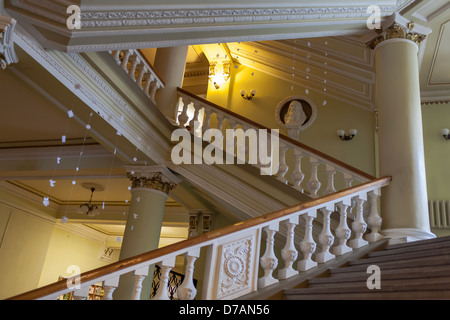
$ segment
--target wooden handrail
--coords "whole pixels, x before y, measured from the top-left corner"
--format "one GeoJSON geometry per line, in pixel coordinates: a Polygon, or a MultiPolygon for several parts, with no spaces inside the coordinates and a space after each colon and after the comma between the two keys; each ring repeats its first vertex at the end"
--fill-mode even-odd
{"type": "MultiPolygon", "coordinates": [[[[343,190],[287,208],[263,215],[216,230],[188,239],[148,252],[141,254],[80,274],[80,284],[98,279],[112,273],[124,270],[136,265],[176,252],[187,250],[191,247],[213,240],[247,229],[279,219],[286,217],[294,213],[316,207],[331,201],[358,193],[368,189],[385,186],[391,181],[391,177],[384,177],[343,190]]],[[[67,289],[67,284],[66,279],[58,282],[17,295],[6,300],[34,300],[67,289]]]]}
{"type": "MultiPolygon", "coordinates": [[[[310,152],[335,164],[369,180],[373,180],[377,178],[361,170],[351,166],[318,150],[304,144],[280,133],[279,136],[282,140],[299,147],[310,152]]],[[[212,107],[235,118],[237,118],[259,129],[264,129],[268,131],[266,132],[271,132],[271,129],[231,111],[202,98],[181,88],[177,88],[177,91],[212,107]]]]}

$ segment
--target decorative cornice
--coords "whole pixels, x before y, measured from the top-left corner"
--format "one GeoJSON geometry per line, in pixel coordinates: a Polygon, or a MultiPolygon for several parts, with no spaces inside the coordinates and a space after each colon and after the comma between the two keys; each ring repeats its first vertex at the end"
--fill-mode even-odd
{"type": "Polygon", "coordinates": [[[0,68],[4,70],[9,64],[18,62],[18,59],[14,49],[14,29],[16,24],[16,20],[10,17],[6,16],[0,15],[0,68]]]}
{"type": "Polygon", "coordinates": [[[169,194],[181,180],[177,177],[169,170],[165,167],[161,166],[131,166],[126,168],[128,177],[132,183],[132,189],[139,188],[146,188],[160,191],[169,194]]]}
{"type": "Polygon", "coordinates": [[[388,27],[383,27],[382,25],[380,29],[375,29],[375,32],[379,35],[367,42],[366,41],[366,46],[370,49],[375,49],[378,45],[384,41],[391,39],[404,39],[409,40],[417,44],[419,44],[423,42],[431,31],[430,29],[421,26],[417,27],[413,21],[408,21],[404,18],[397,14],[393,16],[394,20],[388,27]]]}
{"type": "Polygon", "coordinates": [[[449,104],[450,102],[450,100],[439,100],[437,101],[422,101],[421,104],[424,105],[430,105],[445,104],[449,104]]]}

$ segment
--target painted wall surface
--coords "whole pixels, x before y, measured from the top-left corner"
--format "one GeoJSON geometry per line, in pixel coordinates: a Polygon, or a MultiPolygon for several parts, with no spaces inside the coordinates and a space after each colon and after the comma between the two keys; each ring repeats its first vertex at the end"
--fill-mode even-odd
{"type": "Polygon", "coordinates": [[[278,78],[242,65],[237,64],[231,67],[231,79],[218,89],[209,84],[207,97],[209,101],[272,129],[280,129],[280,133],[284,133],[284,129],[280,128],[275,118],[275,112],[278,104],[287,97],[297,95],[311,99],[317,105],[317,117],[313,125],[305,130],[300,132],[298,141],[338,159],[370,174],[375,174],[375,144],[374,140],[375,126],[374,113],[357,107],[347,105],[333,98],[326,97],[327,102],[326,106],[321,105],[324,98],[323,93],[310,90],[307,95],[305,89],[278,78]],[[358,130],[357,136],[351,141],[345,142],[340,140],[336,133],[339,128],[347,132],[353,128],[358,130]],[[251,88],[256,90],[256,96],[250,101],[244,100],[240,94],[241,89],[250,92],[251,88]]]}
{"type": "Polygon", "coordinates": [[[450,128],[450,103],[445,104],[427,105],[422,106],[423,129],[424,141],[425,161],[427,180],[427,185],[428,199],[439,200],[450,200],[450,169],[448,165],[448,160],[450,157],[450,141],[446,141],[441,135],[439,131],[443,128],[450,128]]]}
{"type": "Polygon", "coordinates": [[[36,288],[38,286],[42,268],[44,264],[48,247],[53,229],[53,224],[43,219],[33,216],[28,212],[0,202],[0,299],[4,299],[36,288]]]}
{"type": "Polygon", "coordinates": [[[100,260],[101,253],[104,248],[104,244],[97,241],[91,240],[62,229],[55,227],[52,233],[45,261],[39,283],[40,287],[57,281],[59,276],[67,277],[73,275],[73,271],[68,267],[75,266],[79,269],[81,273],[103,266],[110,264],[110,262],[100,260]]]}

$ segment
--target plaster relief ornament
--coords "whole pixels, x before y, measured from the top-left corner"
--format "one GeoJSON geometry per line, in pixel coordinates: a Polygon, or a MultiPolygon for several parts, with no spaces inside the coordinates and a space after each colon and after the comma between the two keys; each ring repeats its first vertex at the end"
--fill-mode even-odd
{"type": "Polygon", "coordinates": [[[290,103],[288,110],[284,117],[284,121],[289,137],[295,139],[297,136],[300,128],[307,119],[305,112],[303,111],[303,107],[300,102],[295,100],[290,103]]]}
{"type": "MultiPolygon", "coordinates": [[[[317,115],[317,108],[313,101],[305,96],[296,95],[290,96],[282,100],[277,106],[275,110],[275,118],[280,127],[286,130],[288,136],[292,139],[297,140],[300,131],[305,130],[313,124],[317,115]]],[[[309,91],[305,91],[308,95],[309,91]]]]}
{"type": "Polygon", "coordinates": [[[0,15],[0,68],[4,70],[9,64],[18,62],[18,58],[15,52],[14,47],[14,31],[16,20],[10,17],[0,15]]]}

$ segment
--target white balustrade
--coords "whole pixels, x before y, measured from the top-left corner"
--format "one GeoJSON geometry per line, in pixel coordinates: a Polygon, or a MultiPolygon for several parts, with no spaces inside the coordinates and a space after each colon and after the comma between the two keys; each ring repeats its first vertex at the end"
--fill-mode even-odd
{"type": "MultiPolygon", "coordinates": [[[[135,285],[129,299],[140,299],[143,279],[147,276],[149,266],[157,264],[162,268],[159,287],[153,299],[169,300],[168,291],[169,272],[175,265],[175,258],[185,256],[185,278],[177,290],[177,297],[184,300],[201,299],[233,299],[291,278],[300,273],[314,268],[339,256],[368,244],[368,241],[375,241],[383,237],[378,233],[381,223],[377,206],[381,188],[389,184],[390,178],[383,178],[340,192],[290,208],[237,224],[231,231],[223,229],[214,231],[174,244],[172,251],[165,247],[143,255],[133,263],[123,263],[119,261],[108,266],[112,271],[105,273],[95,270],[91,271],[95,276],[89,276],[87,281],[83,281],[84,275],[80,275],[81,280],[75,296],[81,298],[86,296],[86,288],[95,283],[102,282],[105,290],[104,300],[112,300],[114,290],[118,287],[120,276],[132,272],[135,278],[135,285]],[[206,248],[205,267],[202,278],[196,280],[202,285],[202,297],[196,297],[197,291],[193,281],[194,269],[202,248],[206,248]],[[275,248],[276,234],[278,239],[284,239],[284,246],[281,251],[282,266],[278,266],[278,259],[275,248]],[[355,218],[351,230],[347,225],[348,210],[353,200],[355,204],[355,218]],[[364,221],[363,209],[367,198],[370,211],[367,226],[364,221]],[[339,223],[335,228],[331,223],[331,215],[335,209],[339,214],[339,223]],[[321,232],[317,237],[317,245],[313,236],[318,230],[313,231],[317,226],[314,221],[321,222],[316,216],[322,219],[321,232]],[[368,225],[373,230],[363,240],[368,225]],[[259,270],[263,270],[263,274],[258,280],[259,270]],[[295,240],[301,236],[302,240],[298,244],[295,240]],[[353,236],[349,247],[347,241],[353,236]]],[[[72,287],[50,291],[45,287],[41,289],[46,293],[39,299],[55,299],[63,294],[73,291],[72,287]]]]}
{"type": "Polygon", "coordinates": [[[164,87],[164,83],[155,72],[138,50],[130,49],[125,50],[118,50],[109,52],[113,57],[117,64],[130,76],[132,80],[136,82],[139,87],[152,101],[156,105],[155,98],[157,90],[164,87]]]}

